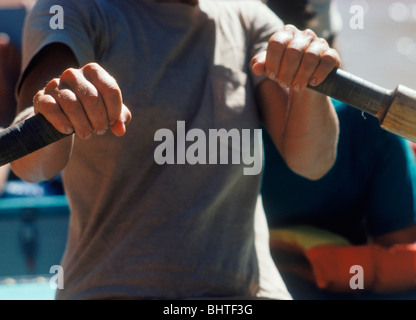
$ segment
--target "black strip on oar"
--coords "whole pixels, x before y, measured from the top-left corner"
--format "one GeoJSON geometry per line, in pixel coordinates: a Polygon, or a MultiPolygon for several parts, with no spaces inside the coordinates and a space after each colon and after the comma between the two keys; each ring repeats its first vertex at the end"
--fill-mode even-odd
{"type": "Polygon", "coordinates": [[[398,85],[394,90],[388,90],[339,69],[334,69],[320,85],[310,88],[324,94],[346,103],[351,106],[355,107],[379,119],[382,128],[406,139],[416,142],[416,91],[402,85],[398,85]]]}
{"type": "Polygon", "coordinates": [[[4,165],[20,158],[61,139],[69,135],[61,133],[54,128],[51,123],[46,120],[43,115],[38,114],[7,128],[0,132],[0,166],[4,165]]]}
{"type": "Polygon", "coordinates": [[[361,78],[353,75],[340,69],[334,69],[321,84],[314,86],[308,86],[309,88],[352,106],[378,118],[384,115],[384,110],[380,110],[381,108],[389,103],[391,99],[391,91],[385,89],[361,78]]]}

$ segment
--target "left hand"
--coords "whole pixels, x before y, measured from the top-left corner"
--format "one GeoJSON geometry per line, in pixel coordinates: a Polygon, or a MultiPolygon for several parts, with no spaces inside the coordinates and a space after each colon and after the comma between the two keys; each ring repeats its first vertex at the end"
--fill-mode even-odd
{"type": "Polygon", "coordinates": [[[279,83],[280,87],[293,89],[296,93],[304,90],[307,85],[315,86],[321,83],[334,68],[340,66],[340,58],[336,50],[330,48],[326,40],[317,37],[315,33],[309,29],[301,31],[292,25],[286,25],[278,32],[273,35],[269,41],[267,51],[259,54],[252,59],[251,67],[255,75],[260,75],[265,74],[270,79],[279,83]]]}

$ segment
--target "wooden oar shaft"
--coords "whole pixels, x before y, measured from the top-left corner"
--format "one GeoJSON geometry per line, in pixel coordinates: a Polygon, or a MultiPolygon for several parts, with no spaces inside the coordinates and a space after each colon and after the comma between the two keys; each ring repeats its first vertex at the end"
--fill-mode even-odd
{"type": "Polygon", "coordinates": [[[412,141],[416,142],[416,91],[404,86],[399,85],[393,90],[388,90],[339,69],[334,69],[320,85],[310,88],[326,95],[330,96],[362,111],[378,118],[381,127],[390,132],[412,141]]]}

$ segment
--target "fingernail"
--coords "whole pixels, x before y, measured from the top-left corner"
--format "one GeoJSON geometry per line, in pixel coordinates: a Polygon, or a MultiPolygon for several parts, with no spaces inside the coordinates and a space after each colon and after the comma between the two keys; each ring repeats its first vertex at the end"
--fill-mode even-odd
{"type": "Polygon", "coordinates": [[[311,85],[313,86],[317,84],[317,79],[316,78],[312,78],[310,82],[310,86],[311,85]]]}
{"type": "Polygon", "coordinates": [[[268,78],[274,81],[276,81],[277,77],[276,73],[274,72],[270,72],[268,77],[270,77],[268,78]]]}
{"type": "Polygon", "coordinates": [[[296,92],[300,92],[301,90],[301,88],[299,84],[295,84],[293,87],[293,90],[296,92]]]}
{"type": "Polygon", "coordinates": [[[278,83],[280,84],[280,86],[285,89],[287,89],[289,87],[287,83],[283,81],[278,83]]]}
{"type": "Polygon", "coordinates": [[[83,138],[85,139],[89,139],[92,135],[92,132],[88,131],[84,134],[83,138]]]}
{"type": "Polygon", "coordinates": [[[102,130],[97,130],[95,131],[97,135],[104,135],[106,133],[106,129],[100,129],[102,130]]]}
{"type": "Polygon", "coordinates": [[[110,127],[114,125],[116,122],[115,120],[111,121],[110,120],[109,125],[110,127]]]}
{"type": "Polygon", "coordinates": [[[70,134],[72,134],[74,131],[73,127],[71,125],[67,124],[65,127],[65,133],[70,134]]]}

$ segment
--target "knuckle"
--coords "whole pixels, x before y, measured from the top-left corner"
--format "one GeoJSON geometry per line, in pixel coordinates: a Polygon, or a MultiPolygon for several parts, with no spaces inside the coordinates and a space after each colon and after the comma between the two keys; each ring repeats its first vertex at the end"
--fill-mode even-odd
{"type": "Polygon", "coordinates": [[[56,87],[57,89],[60,83],[60,79],[59,78],[55,78],[51,80],[50,80],[45,87],[45,92],[49,92],[56,89],[56,87]]]}
{"type": "Polygon", "coordinates": [[[283,30],[290,31],[290,32],[294,32],[298,31],[298,29],[295,25],[291,24],[286,24],[285,26],[284,24],[283,30]]]}
{"type": "Polygon", "coordinates": [[[44,96],[44,92],[45,91],[41,90],[37,92],[33,98],[33,103],[35,104],[39,104],[44,96]]]}
{"type": "Polygon", "coordinates": [[[50,112],[56,108],[56,103],[51,96],[47,95],[39,94],[40,95],[36,94],[33,100],[34,103],[33,106],[36,112],[43,113],[41,114],[46,114],[50,112]]]}
{"type": "Polygon", "coordinates": [[[97,63],[95,62],[91,62],[87,64],[87,66],[92,68],[95,69],[99,69],[100,67],[101,66],[97,63]]]}
{"type": "Polygon", "coordinates": [[[286,47],[290,42],[293,38],[293,34],[287,31],[279,31],[275,33],[269,38],[269,45],[275,46],[278,48],[286,47]]]}
{"type": "Polygon", "coordinates": [[[113,85],[108,86],[106,96],[112,101],[116,101],[119,103],[121,103],[122,99],[121,92],[117,84],[113,84],[113,85]]]}
{"type": "Polygon", "coordinates": [[[331,48],[329,49],[325,52],[325,56],[327,56],[327,57],[332,59],[336,62],[337,62],[341,59],[340,58],[337,51],[334,49],[331,48]]]}
{"type": "Polygon", "coordinates": [[[60,100],[67,101],[72,103],[76,102],[76,98],[72,91],[71,91],[67,89],[61,89],[63,90],[59,90],[56,94],[57,98],[62,99],[60,100]]]}
{"type": "Polygon", "coordinates": [[[87,64],[82,68],[83,73],[89,75],[94,75],[98,73],[101,69],[101,68],[98,63],[92,62],[87,64]]]}
{"type": "Polygon", "coordinates": [[[321,58],[321,63],[328,66],[334,66],[338,64],[338,60],[336,56],[332,54],[325,53],[321,58]]]}
{"type": "Polygon", "coordinates": [[[317,37],[316,33],[312,30],[308,28],[308,29],[303,30],[302,33],[303,34],[306,36],[307,36],[313,39],[316,39],[317,37]]]}
{"type": "Polygon", "coordinates": [[[330,48],[328,42],[324,39],[319,40],[321,41],[321,45],[324,52],[327,52],[330,48]]]}
{"type": "Polygon", "coordinates": [[[323,50],[327,50],[329,48],[328,44],[326,40],[322,38],[317,38],[314,40],[314,44],[316,45],[323,50]]]}
{"type": "Polygon", "coordinates": [[[287,41],[286,41],[280,36],[276,34],[270,38],[268,45],[268,49],[273,51],[280,50],[284,50],[287,44],[287,41]]]}
{"type": "Polygon", "coordinates": [[[85,69],[88,70],[97,70],[99,68],[99,64],[95,62],[89,62],[91,63],[87,63],[83,68],[85,71],[85,69]]]}
{"type": "Polygon", "coordinates": [[[70,82],[77,79],[78,74],[78,70],[77,70],[73,68],[68,68],[70,69],[66,69],[61,75],[61,80],[65,82],[70,82]]]}

